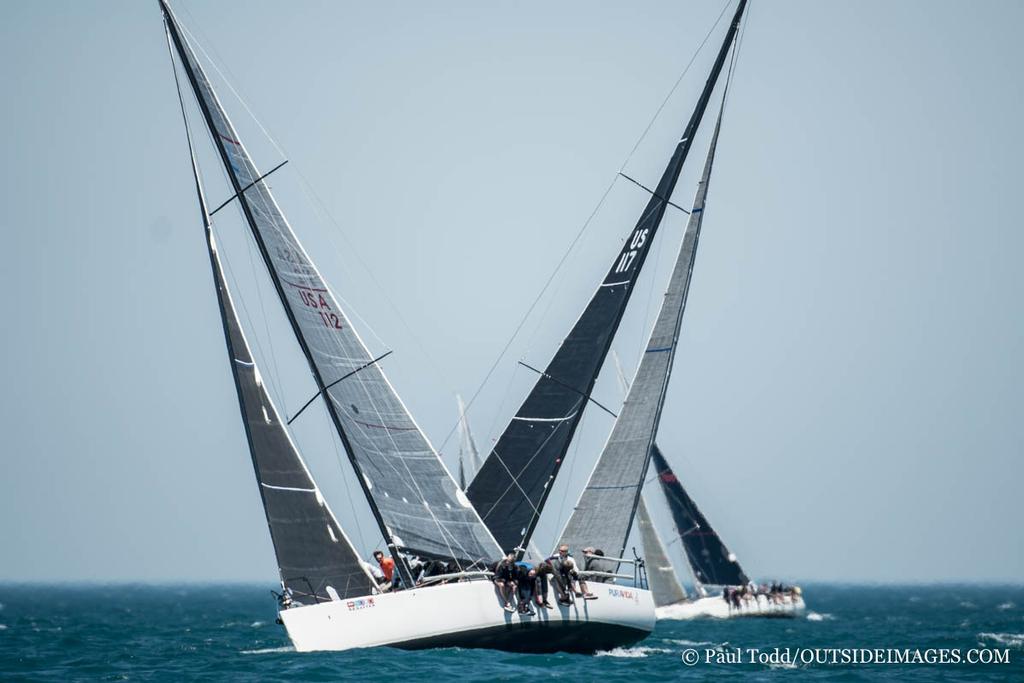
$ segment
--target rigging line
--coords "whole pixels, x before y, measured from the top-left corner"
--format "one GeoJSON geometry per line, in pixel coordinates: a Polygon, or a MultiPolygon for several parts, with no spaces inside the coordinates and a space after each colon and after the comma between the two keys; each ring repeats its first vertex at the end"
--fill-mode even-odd
{"type": "MultiPolygon", "coordinates": [[[[474,393],[466,404],[466,415],[475,401],[524,326],[530,316],[586,230],[601,207],[614,186],[618,176],[616,175],[609,184],[591,213],[573,239],[544,285],[522,318],[474,393]]],[[[442,442],[440,449],[444,448],[457,427],[457,422],[449,431],[442,442]]]]}
{"type": "Polygon", "coordinates": [[[223,208],[246,192],[246,191],[265,179],[273,173],[288,163],[288,159],[286,159],[248,184],[225,201],[209,213],[211,217],[223,208]]]}
{"type": "MultiPolygon", "coordinates": [[[[374,276],[373,272],[362,258],[354,245],[346,238],[339,224],[313,189],[312,185],[299,168],[292,166],[303,190],[319,215],[322,212],[342,235],[347,245],[365,271],[369,274],[377,290],[383,294],[386,301],[395,313],[404,327],[411,333],[412,339],[440,377],[449,376],[440,371],[436,362],[426,351],[408,323],[403,319],[397,306],[388,296],[374,276]]],[[[276,139],[256,116],[245,100],[222,70],[196,37],[186,26],[181,27],[243,108],[278,153],[285,158],[289,156],[281,143],[276,139]]],[[[354,307],[337,294],[336,289],[322,272],[321,277],[336,297],[342,300],[350,313],[354,314],[382,346],[386,346],[384,341],[354,307]]],[[[224,68],[234,79],[234,75],[226,63],[217,52],[215,47],[210,47],[224,64],[224,68]]],[[[328,237],[338,253],[342,253],[334,239],[332,233],[328,231],[328,237]]],[[[203,32],[186,6],[185,10],[196,25],[198,31],[203,32]]]]}
{"type": "MultiPolygon", "coordinates": [[[[384,460],[415,495],[428,511],[433,522],[441,534],[441,537],[453,559],[458,563],[454,549],[448,539],[448,535],[456,540],[456,544],[466,557],[472,557],[472,553],[467,552],[466,548],[461,544],[443,522],[439,520],[431,508],[426,503],[426,497],[412,473],[404,457],[398,457],[405,472],[405,478],[389,457],[384,460]]],[[[387,424],[372,394],[367,387],[368,380],[364,380],[364,376],[358,376],[357,381],[358,386],[363,390],[366,400],[377,417],[380,424],[387,424]]],[[[356,424],[358,430],[369,443],[373,443],[373,439],[359,422],[349,415],[351,421],[356,424]]],[[[385,429],[386,435],[396,453],[401,453],[392,433],[392,429],[385,429]]],[[[428,448],[433,451],[425,436],[421,434],[428,448]]],[[[410,421],[416,424],[406,409],[406,415],[410,421]]],[[[382,375],[379,381],[387,384],[386,378],[382,375]]],[[[404,404],[398,399],[399,404],[404,410],[404,404]]]]}
{"type": "Polygon", "coordinates": [[[668,205],[677,209],[688,215],[692,212],[675,203],[661,196],[654,191],[644,185],[626,174],[619,171],[619,175],[647,192],[651,195],[663,201],[668,205]]]}
{"type": "Polygon", "coordinates": [[[714,23],[711,27],[706,35],[691,57],[685,68],[669,91],[642,133],[628,155],[620,168],[620,172],[624,169],[642,142],[688,72],[697,57],[711,36],[733,0],[727,0],[714,23]]]}
{"type": "MultiPolygon", "coordinates": [[[[180,86],[177,62],[175,58],[170,35],[168,30],[167,38],[169,53],[178,97],[190,153],[194,160],[194,150],[192,140],[191,127],[184,102],[184,98],[180,86]]],[[[236,291],[240,291],[238,281],[235,277],[226,251],[221,258],[222,262],[226,264],[228,273],[231,279],[235,283],[236,291]]],[[[239,302],[251,329],[255,328],[243,298],[239,296],[239,302]]],[[[193,163],[194,169],[201,187],[203,183],[201,170],[197,164],[193,163]]],[[[259,339],[254,337],[257,349],[262,356],[266,357],[259,339]]],[[[211,214],[207,213],[207,220],[210,224],[211,235],[213,230],[211,214]]],[[[278,386],[281,386],[278,379],[278,386]]]]}
{"type": "Polygon", "coordinates": [[[356,368],[339,378],[326,385],[310,398],[298,411],[294,416],[287,420],[288,426],[303,413],[310,404],[332,387],[344,380],[367,368],[385,358],[394,352],[390,350],[387,352],[356,368]]]}
{"type": "MultiPolygon", "coordinates": [[[[281,377],[272,335],[269,326],[269,318],[267,314],[260,278],[256,267],[253,252],[255,248],[254,239],[248,231],[244,231],[242,238],[245,244],[253,280],[260,309],[268,346],[270,350],[269,358],[275,384],[276,392],[282,406],[288,405],[283,383],[281,377]]],[[[263,352],[262,345],[258,345],[264,360],[269,356],[263,352]]],[[[249,323],[254,332],[257,328],[250,318],[249,323]]]]}
{"type": "Polygon", "coordinates": [[[519,364],[527,368],[565,388],[578,394],[587,400],[591,402],[615,418],[619,417],[615,413],[593,398],[589,395],[584,393],[548,374],[529,365],[522,361],[518,361],[519,364]]]}

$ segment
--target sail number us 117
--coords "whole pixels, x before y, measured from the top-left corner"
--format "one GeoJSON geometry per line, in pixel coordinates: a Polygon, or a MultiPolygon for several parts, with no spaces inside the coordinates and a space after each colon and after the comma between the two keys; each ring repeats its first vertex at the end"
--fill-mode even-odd
{"type": "Polygon", "coordinates": [[[621,255],[616,265],[614,273],[622,273],[629,269],[637,255],[638,252],[644,245],[648,236],[649,228],[643,228],[635,231],[630,242],[628,250],[624,251],[621,255]]]}

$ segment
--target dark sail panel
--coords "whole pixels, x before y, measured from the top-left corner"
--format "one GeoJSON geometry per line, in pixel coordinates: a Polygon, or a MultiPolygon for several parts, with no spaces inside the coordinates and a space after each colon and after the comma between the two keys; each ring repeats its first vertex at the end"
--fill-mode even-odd
{"type": "Polygon", "coordinates": [[[704,585],[735,586],[747,584],[749,580],[736,558],[726,547],[676,477],[656,443],[652,449],[653,464],[685,551],[697,582],[704,585]]]}
{"type": "Polygon", "coordinates": [[[304,604],[373,593],[375,584],[363,567],[360,558],[329,509],[284,426],[264,386],[238,320],[225,280],[212,235],[208,228],[208,246],[229,355],[252,459],[284,587],[290,590],[295,601],[304,604]]]}
{"type": "Polygon", "coordinates": [[[650,200],[585,310],[500,438],[466,493],[498,542],[505,548],[526,547],[579,422],[662,219],[736,33],[746,2],[741,0],[696,107],[650,200]]]}

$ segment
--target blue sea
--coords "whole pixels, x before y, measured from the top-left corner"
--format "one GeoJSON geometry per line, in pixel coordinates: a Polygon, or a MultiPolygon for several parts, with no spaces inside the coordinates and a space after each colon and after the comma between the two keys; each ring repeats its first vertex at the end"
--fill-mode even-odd
{"type": "Polygon", "coordinates": [[[368,681],[505,680],[525,681],[557,676],[577,681],[721,680],[938,681],[1024,681],[1024,587],[950,585],[928,586],[805,586],[808,614],[796,620],[660,621],[654,634],[638,645],[597,655],[514,655],[494,651],[453,649],[407,652],[382,648],[341,653],[294,653],[282,628],[275,623],[275,604],[267,586],[22,585],[0,584],[0,680],[5,681],[183,681],[325,681],[355,679],[368,681]],[[688,649],[696,652],[696,664],[684,663],[688,649]],[[991,663],[968,663],[967,658],[987,658],[991,663]]]}

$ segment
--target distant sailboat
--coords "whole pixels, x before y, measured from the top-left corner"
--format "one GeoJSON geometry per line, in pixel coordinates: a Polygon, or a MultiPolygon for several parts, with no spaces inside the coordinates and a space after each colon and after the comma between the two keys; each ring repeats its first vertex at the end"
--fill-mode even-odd
{"type": "Polygon", "coordinates": [[[367,571],[324,500],[268,396],[240,326],[222,270],[204,194],[180,84],[178,91],[226,342],[249,447],[280,570],[282,589],[279,616],[297,650],[336,650],[383,645],[412,649],[431,647],[483,647],[530,652],[572,651],[589,652],[630,644],[648,635],[654,626],[653,602],[636,599],[609,599],[585,607],[565,606],[533,616],[506,613],[490,581],[487,564],[503,552],[417,425],[363,342],[286,220],[268,186],[253,162],[166,1],[160,0],[168,44],[186,76],[210,138],[235,193],[224,204],[237,203],[318,389],[313,399],[322,401],[405,589],[388,592],[367,571]],[[416,572],[414,558],[447,567],[443,574],[416,572]]]}
{"type": "Polygon", "coordinates": [[[459,423],[458,421],[459,439],[458,472],[460,488],[465,491],[468,482],[472,480],[481,467],[482,461],[470,428],[466,412],[466,408],[461,395],[455,394],[458,407],[459,423]]]}

